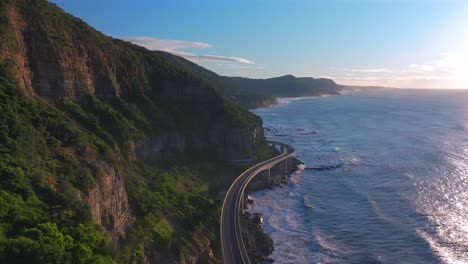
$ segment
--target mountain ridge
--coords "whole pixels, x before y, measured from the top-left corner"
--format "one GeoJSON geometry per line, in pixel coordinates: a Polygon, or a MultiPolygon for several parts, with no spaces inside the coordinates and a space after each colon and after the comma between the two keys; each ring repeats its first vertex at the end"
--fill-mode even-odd
{"type": "MultiPolygon", "coordinates": [[[[299,97],[310,96],[333,95],[339,95],[344,88],[345,87],[337,84],[332,80],[324,78],[300,77],[296,77],[292,75],[285,75],[282,76],[264,79],[254,79],[242,77],[223,77],[225,81],[232,85],[241,91],[258,94],[262,96],[273,98],[271,104],[276,103],[276,98],[285,97],[299,97]]],[[[251,108],[262,106],[261,104],[257,105],[253,105],[251,108]]]]}

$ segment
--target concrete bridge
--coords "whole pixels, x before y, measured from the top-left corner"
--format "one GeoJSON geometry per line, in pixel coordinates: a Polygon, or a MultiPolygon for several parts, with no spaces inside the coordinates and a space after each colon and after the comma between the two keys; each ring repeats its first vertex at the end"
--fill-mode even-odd
{"type": "MultiPolygon", "coordinates": [[[[293,169],[293,157],[291,156],[261,172],[255,177],[254,177],[250,183],[251,186],[254,182],[254,181],[258,181],[262,182],[264,186],[268,187],[277,183],[278,177],[281,179],[287,179],[287,178],[293,169]]],[[[269,141],[269,145],[275,148],[281,153],[287,151],[285,146],[281,142],[279,146],[276,141],[269,141]]],[[[288,146],[291,148],[293,147],[288,146]]]]}
{"type": "Polygon", "coordinates": [[[220,226],[221,247],[223,256],[224,263],[229,264],[233,264],[250,263],[246,248],[241,235],[240,216],[244,212],[245,194],[244,194],[248,184],[258,175],[262,172],[266,175],[270,184],[271,178],[271,169],[274,167],[283,168],[285,174],[292,170],[293,162],[292,158],[296,152],[293,147],[286,144],[274,141],[268,141],[269,145],[276,148],[280,151],[280,155],[260,163],[250,168],[244,172],[236,179],[227,192],[223,203],[221,215],[220,226]]]}

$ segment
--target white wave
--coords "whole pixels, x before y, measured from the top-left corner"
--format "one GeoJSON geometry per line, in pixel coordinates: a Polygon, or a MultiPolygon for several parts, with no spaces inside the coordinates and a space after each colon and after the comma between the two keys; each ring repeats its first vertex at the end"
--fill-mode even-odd
{"type": "Polygon", "coordinates": [[[334,244],[323,234],[319,232],[315,232],[314,234],[314,238],[321,247],[327,250],[334,252],[340,252],[342,251],[338,246],[334,244]]]}
{"type": "Polygon", "coordinates": [[[317,98],[322,98],[332,96],[330,95],[321,95],[319,96],[313,96],[295,97],[283,97],[277,98],[278,105],[279,104],[288,104],[292,102],[293,101],[308,99],[317,98]]]}
{"type": "Polygon", "coordinates": [[[306,165],[301,163],[302,164],[297,165],[297,169],[301,171],[305,169],[307,166],[306,165]]]}

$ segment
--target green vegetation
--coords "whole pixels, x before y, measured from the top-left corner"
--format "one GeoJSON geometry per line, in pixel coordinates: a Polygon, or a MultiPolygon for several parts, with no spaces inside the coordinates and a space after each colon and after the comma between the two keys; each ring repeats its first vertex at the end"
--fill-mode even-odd
{"type": "MultiPolygon", "coordinates": [[[[194,233],[215,241],[218,203],[207,195],[206,183],[188,167],[174,166],[169,170],[160,171],[140,162],[134,174],[128,181],[127,190],[131,207],[136,218],[126,237],[122,241],[125,250],[120,253],[110,250],[109,239],[103,230],[92,222],[89,208],[81,196],[96,184],[101,171],[91,156],[101,156],[113,163],[118,163],[113,158],[112,149],[124,146],[126,141],[141,136],[141,132],[125,117],[109,105],[92,96],[87,96],[79,104],[65,99],[59,106],[64,109],[68,116],[56,109],[24,96],[8,72],[4,62],[0,66],[0,134],[0,262],[15,263],[37,263],[41,262],[60,263],[66,262],[79,263],[111,263],[113,258],[123,263],[139,263],[143,261],[144,247],[152,247],[168,255],[183,255],[193,242],[194,233]]],[[[139,118],[142,126],[146,123],[145,118],[139,118]]]]}
{"type": "Polygon", "coordinates": [[[234,135],[233,143],[228,143],[230,130],[261,128],[261,119],[232,102],[244,96],[222,81],[221,77],[179,57],[161,52],[153,52],[129,43],[105,36],[82,21],[65,13],[53,4],[43,0],[1,0],[0,5],[0,263],[144,263],[149,258],[181,259],[211,244],[216,252],[220,198],[231,179],[220,178],[227,173],[233,177],[242,169],[228,165],[226,161],[216,159],[225,144],[247,156],[252,154],[262,159],[272,155],[262,140],[254,146],[239,146],[239,135],[234,135]],[[124,234],[119,236],[94,223],[87,196],[103,178],[105,167],[111,167],[122,177],[130,205],[130,218],[124,234]],[[171,154],[149,160],[140,159],[135,150],[146,139],[167,133],[179,133],[185,140],[184,152],[170,150],[171,154]],[[51,87],[44,88],[33,81],[36,97],[25,96],[15,77],[22,68],[17,66],[19,58],[29,62],[32,75],[42,77],[52,83],[51,87]],[[61,78],[72,76],[67,83],[88,78],[93,81],[65,88],[61,78]],[[17,34],[23,34],[25,43],[18,44],[17,34]],[[221,143],[209,145],[213,137],[221,143]],[[14,27],[11,16],[18,16],[14,27]],[[19,54],[26,47],[28,54],[19,54]],[[14,31],[24,26],[23,32],[14,31]]]}
{"type": "MultiPolygon", "coordinates": [[[[109,105],[92,96],[87,96],[79,104],[65,99],[59,106],[64,109],[68,116],[54,108],[24,96],[2,62],[0,66],[0,160],[0,262],[13,263],[64,263],[108,263],[115,259],[123,263],[140,263],[143,259],[144,247],[152,247],[168,255],[182,255],[195,242],[192,238],[195,233],[215,241],[218,204],[206,192],[206,183],[189,168],[177,166],[169,170],[159,171],[140,161],[133,176],[128,181],[127,190],[131,206],[136,218],[123,241],[125,251],[114,253],[105,232],[93,223],[88,206],[81,196],[95,185],[101,172],[93,156],[104,157],[108,162],[117,163],[111,150],[124,146],[127,140],[140,137],[142,133],[125,117],[109,105]]],[[[144,128],[146,120],[140,116],[140,123],[144,128]]]]}
{"type": "Polygon", "coordinates": [[[99,148],[94,139],[85,131],[80,129],[69,119],[54,109],[24,96],[11,77],[3,61],[0,65],[0,145],[0,263],[112,263],[106,248],[108,241],[106,234],[92,222],[88,206],[80,197],[80,191],[84,192],[94,185],[99,174],[96,165],[82,156],[76,154],[75,150],[90,145],[98,154],[99,148]]]}
{"type": "Polygon", "coordinates": [[[147,247],[151,247],[162,250],[163,254],[182,255],[183,247],[190,247],[192,238],[197,233],[211,240],[215,239],[215,230],[212,226],[217,226],[217,212],[218,204],[203,192],[203,182],[187,168],[175,168],[162,172],[141,163],[138,166],[138,175],[129,182],[128,189],[130,203],[138,219],[133,226],[126,239],[126,251],[134,253],[122,256],[122,263],[138,263],[143,255],[142,242],[147,247]]]}

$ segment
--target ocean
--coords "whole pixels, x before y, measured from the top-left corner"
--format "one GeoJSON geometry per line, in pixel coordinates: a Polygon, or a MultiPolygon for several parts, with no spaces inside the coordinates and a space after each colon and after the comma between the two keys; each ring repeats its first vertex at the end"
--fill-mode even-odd
{"type": "Polygon", "coordinates": [[[296,148],[298,158],[308,167],[304,170],[293,173],[287,183],[269,190],[263,190],[250,194],[254,201],[250,211],[262,213],[265,219],[264,227],[276,245],[271,257],[278,263],[468,263],[468,91],[452,90],[416,90],[385,89],[353,92],[338,96],[292,99],[282,99],[279,105],[252,111],[263,118],[266,137],[291,144],[296,148]]]}

